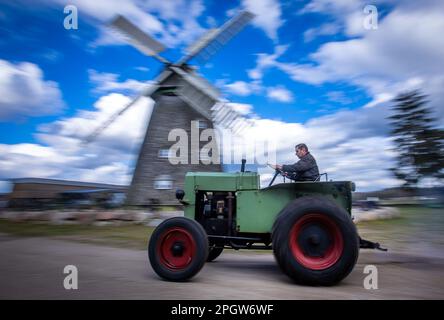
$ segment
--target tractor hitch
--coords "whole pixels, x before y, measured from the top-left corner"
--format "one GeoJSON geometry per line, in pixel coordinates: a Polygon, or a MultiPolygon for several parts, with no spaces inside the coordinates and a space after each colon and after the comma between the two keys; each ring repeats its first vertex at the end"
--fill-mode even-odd
{"type": "Polygon", "coordinates": [[[360,248],[365,249],[376,249],[382,251],[388,251],[388,249],[386,248],[382,248],[379,243],[370,241],[368,240],[362,239],[360,236],[359,239],[360,248]]]}

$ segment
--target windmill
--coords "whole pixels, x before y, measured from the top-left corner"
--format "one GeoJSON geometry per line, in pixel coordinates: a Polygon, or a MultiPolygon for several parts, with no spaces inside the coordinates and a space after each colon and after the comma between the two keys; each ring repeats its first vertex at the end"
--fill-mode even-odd
{"type": "MultiPolygon", "coordinates": [[[[112,116],[84,140],[90,142],[142,97],[151,97],[155,102],[140,151],[127,198],[128,205],[174,204],[174,190],[182,187],[185,173],[189,171],[222,171],[220,164],[189,164],[172,165],[168,160],[170,147],[176,142],[168,141],[168,135],[173,129],[182,128],[190,135],[191,131],[190,123],[198,123],[198,130],[212,128],[216,125],[222,128],[229,129],[236,134],[249,126],[248,120],[230,107],[221,99],[218,90],[196,72],[188,63],[192,59],[196,58],[202,61],[207,60],[240,31],[253,18],[253,14],[246,11],[242,11],[217,29],[211,29],[193,44],[186,49],[186,54],[174,64],[158,54],[166,49],[161,43],[142,31],[123,16],[118,16],[111,22],[111,26],[125,36],[126,40],[144,54],[153,57],[164,64],[164,68],[154,80],[152,84],[148,86],[126,106],[112,116]]],[[[194,147],[200,150],[203,144],[199,142],[194,147]]]]}

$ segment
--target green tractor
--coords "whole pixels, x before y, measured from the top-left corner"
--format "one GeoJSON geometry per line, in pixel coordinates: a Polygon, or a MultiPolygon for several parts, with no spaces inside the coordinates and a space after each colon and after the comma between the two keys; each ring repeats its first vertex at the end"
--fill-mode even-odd
{"type": "Polygon", "coordinates": [[[259,189],[259,175],[254,172],[245,172],[244,161],[240,173],[191,172],[186,174],[184,190],[177,190],[176,197],[184,206],[184,217],[176,217],[165,220],[154,230],[149,243],[148,253],[151,266],[160,277],[170,281],[183,281],[189,279],[198,273],[206,262],[212,261],[218,257],[225,248],[235,249],[272,250],[280,269],[297,283],[309,285],[332,285],[339,282],[349,274],[355,266],[360,248],[371,248],[383,250],[378,244],[360,238],[351,217],[352,198],[351,194],[355,187],[352,181],[328,181],[300,182],[272,184],[278,174],[286,174],[277,170],[268,188],[259,189]]]}

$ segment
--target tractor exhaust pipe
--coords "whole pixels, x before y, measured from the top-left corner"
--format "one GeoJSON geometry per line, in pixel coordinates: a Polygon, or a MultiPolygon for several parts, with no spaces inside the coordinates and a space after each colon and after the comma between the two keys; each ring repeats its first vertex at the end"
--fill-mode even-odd
{"type": "Polygon", "coordinates": [[[234,197],[232,194],[232,192],[229,192],[227,197],[228,201],[228,236],[230,236],[232,235],[233,215],[233,201],[234,197]]]}
{"type": "Polygon", "coordinates": [[[245,169],[246,159],[242,159],[241,162],[242,160],[241,168],[241,172],[245,172],[245,169]]]}

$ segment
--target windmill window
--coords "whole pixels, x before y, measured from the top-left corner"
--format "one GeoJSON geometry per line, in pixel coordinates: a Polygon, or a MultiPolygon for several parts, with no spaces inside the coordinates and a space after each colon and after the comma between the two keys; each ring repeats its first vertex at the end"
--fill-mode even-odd
{"type": "Polygon", "coordinates": [[[159,158],[169,158],[170,154],[170,150],[168,149],[160,149],[158,153],[159,158]]]}
{"type": "Polygon", "coordinates": [[[206,129],[208,128],[208,124],[207,121],[202,120],[198,120],[199,124],[198,125],[199,129],[206,129]]]}
{"type": "Polygon", "coordinates": [[[209,161],[212,159],[207,155],[200,155],[200,160],[203,161],[209,161]]]}
{"type": "Polygon", "coordinates": [[[210,150],[206,149],[202,149],[200,153],[199,154],[199,159],[202,161],[210,161],[212,156],[213,151],[211,148],[210,150]]]}
{"type": "Polygon", "coordinates": [[[169,175],[161,175],[157,177],[154,182],[154,188],[160,190],[168,190],[173,188],[173,180],[171,176],[169,175]]]}

